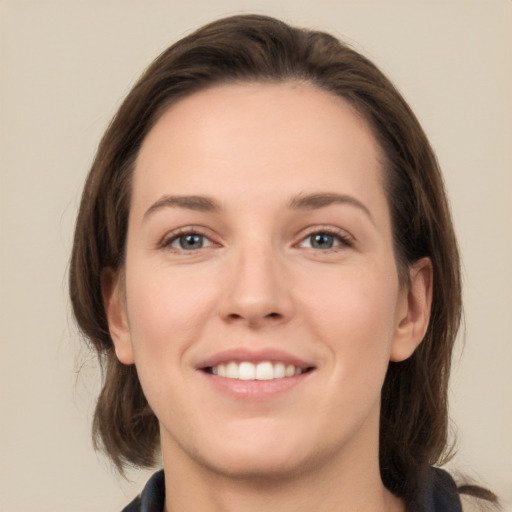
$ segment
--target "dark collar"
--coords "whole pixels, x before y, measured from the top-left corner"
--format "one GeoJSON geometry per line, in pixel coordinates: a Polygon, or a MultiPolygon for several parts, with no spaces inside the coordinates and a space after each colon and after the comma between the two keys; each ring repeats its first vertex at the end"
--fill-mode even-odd
{"type": "MultiPolygon", "coordinates": [[[[455,482],[447,472],[438,468],[430,468],[423,477],[417,499],[414,505],[408,508],[413,512],[462,512],[460,501],[455,482]]],[[[165,482],[163,469],[154,474],[147,483],[141,494],[126,507],[121,512],[163,512],[165,501],[165,482]]]]}
{"type": "Polygon", "coordinates": [[[136,498],[126,507],[121,512],[163,512],[165,503],[165,486],[164,471],[160,470],[151,477],[144,488],[141,494],[136,498]]]}
{"type": "Polygon", "coordinates": [[[439,468],[427,468],[427,471],[423,472],[422,476],[420,480],[420,485],[416,503],[410,510],[416,512],[462,512],[461,504],[457,487],[453,479],[449,473],[439,468]]]}

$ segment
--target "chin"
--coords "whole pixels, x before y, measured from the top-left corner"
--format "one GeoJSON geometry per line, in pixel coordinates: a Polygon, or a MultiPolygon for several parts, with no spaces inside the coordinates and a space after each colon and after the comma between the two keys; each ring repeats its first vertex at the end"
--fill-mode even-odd
{"type": "Polygon", "coordinates": [[[318,451],[312,449],[310,454],[307,449],[308,443],[303,439],[294,439],[288,431],[286,435],[275,433],[264,435],[260,432],[258,435],[233,437],[227,436],[222,439],[212,443],[201,452],[197,457],[202,465],[217,473],[231,478],[252,479],[278,478],[295,475],[301,472],[307,467],[311,467],[315,460],[319,458],[318,451]],[[208,455],[201,457],[202,454],[208,455]]]}
{"type": "Polygon", "coordinates": [[[255,480],[278,479],[289,477],[300,473],[306,465],[304,460],[298,457],[281,454],[265,454],[245,451],[245,454],[235,451],[224,456],[220,455],[214,460],[211,458],[202,462],[210,470],[216,473],[232,479],[250,479],[255,480]]]}

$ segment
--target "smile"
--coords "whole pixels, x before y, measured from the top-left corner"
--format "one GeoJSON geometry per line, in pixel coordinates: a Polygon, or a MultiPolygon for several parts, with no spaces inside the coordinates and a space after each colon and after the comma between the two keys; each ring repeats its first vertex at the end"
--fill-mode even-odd
{"type": "Polygon", "coordinates": [[[268,361],[260,362],[256,364],[248,361],[235,362],[231,361],[225,364],[219,364],[212,367],[204,368],[208,373],[229,379],[246,380],[254,380],[265,381],[279,379],[296,376],[306,372],[311,368],[301,368],[292,364],[287,364],[280,362],[275,363],[268,361]]]}

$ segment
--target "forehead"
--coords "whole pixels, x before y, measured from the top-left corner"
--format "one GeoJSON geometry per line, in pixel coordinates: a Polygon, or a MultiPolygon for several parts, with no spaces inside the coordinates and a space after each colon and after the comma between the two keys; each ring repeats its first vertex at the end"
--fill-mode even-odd
{"type": "MultiPolygon", "coordinates": [[[[254,193],[260,188],[263,196],[273,185],[290,190],[290,194],[302,192],[292,189],[295,182],[297,188],[320,188],[333,191],[340,187],[340,178],[346,176],[343,193],[361,194],[370,182],[381,184],[380,149],[366,121],[346,100],[306,83],[289,82],[276,84],[262,83],[250,83],[221,85],[190,95],[171,106],[160,118],[144,141],[136,162],[133,193],[145,202],[154,200],[158,190],[170,183],[182,193],[206,193],[223,183],[225,190],[254,193]]],[[[160,194],[173,192],[169,190],[160,190],[160,194]]]]}

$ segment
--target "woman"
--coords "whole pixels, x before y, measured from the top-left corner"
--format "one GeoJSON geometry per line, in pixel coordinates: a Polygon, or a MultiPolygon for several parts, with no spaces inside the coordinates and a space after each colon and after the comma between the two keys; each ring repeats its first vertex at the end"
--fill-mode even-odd
{"type": "Polygon", "coordinates": [[[442,464],[450,454],[447,438],[447,389],[451,354],[462,311],[458,252],[443,185],[434,154],[416,118],[394,87],[371,62],[327,34],[293,28],[265,16],[238,16],[211,23],[172,46],[153,63],[127,97],[102,140],[85,187],[76,228],[70,275],[71,298],[78,324],[97,351],[106,373],[94,420],[94,438],[121,471],[125,465],[152,466],[160,447],[165,471],[157,473],[126,511],[239,510],[306,510],[459,511],[461,491],[494,500],[491,494],[469,485],[458,490],[448,473],[430,466],[442,464]]]}

